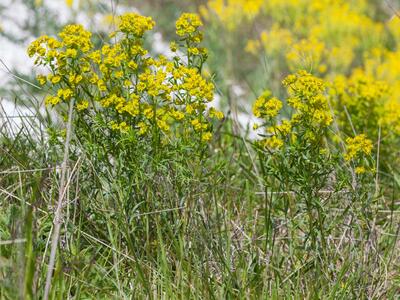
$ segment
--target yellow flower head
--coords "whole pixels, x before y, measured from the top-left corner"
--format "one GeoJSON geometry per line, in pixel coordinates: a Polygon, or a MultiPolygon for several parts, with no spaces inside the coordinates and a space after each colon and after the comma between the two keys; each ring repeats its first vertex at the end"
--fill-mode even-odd
{"type": "Polygon", "coordinates": [[[272,150],[276,150],[280,149],[283,145],[284,144],[282,140],[274,135],[275,136],[273,136],[262,141],[264,147],[269,149],[272,150]]]}
{"type": "Polygon", "coordinates": [[[207,141],[211,140],[212,136],[212,133],[210,132],[206,132],[202,133],[202,134],[201,138],[203,142],[209,142],[207,141]]]}
{"type": "Polygon", "coordinates": [[[54,105],[58,104],[61,100],[59,97],[55,96],[48,96],[47,98],[46,96],[45,103],[47,105],[54,105]]]}
{"type": "Polygon", "coordinates": [[[76,105],[77,110],[80,111],[87,109],[89,106],[89,102],[86,100],[84,100],[80,102],[76,105]]]}
{"type": "Polygon", "coordinates": [[[39,75],[36,77],[40,85],[44,85],[46,84],[47,80],[46,76],[42,75],[39,75]]]}
{"type": "Polygon", "coordinates": [[[365,167],[361,166],[355,168],[355,173],[358,174],[362,174],[366,172],[366,171],[365,167]]]}
{"type": "Polygon", "coordinates": [[[198,30],[199,27],[203,25],[202,21],[200,19],[199,15],[191,13],[183,13],[180,17],[176,22],[176,31],[177,35],[181,36],[190,35],[194,33],[198,30]]]}
{"type": "Polygon", "coordinates": [[[148,17],[142,16],[136,13],[127,13],[121,16],[120,15],[118,27],[119,31],[120,31],[127,34],[132,34],[136,36],[137,37],[142,37],[146,31],[152,30],[155,24],[151,17],[148,17]]]}
{"type": "MultiPolygon", "coordinates": [[[[80,50],[85,53],[89,51],[93,46],[91,42],[91,34],[89,31],[85,30],[83,26],[75,24],[65,26],[59,35],[62,41],[63,46],[64,46],[68,49],[73,49],[80,50]]],[[[68,56],[76,55],[76,52],[69,50],[68,56]]]]}
{"type": "Polygon", "coordinates": [[[346,139],[346,144],[347,152],[345,155],[345,160],[349,161],[350,160],[354,158],[359,157],[363,155],[370,155],[373,147],[372,141],[366,138],[365,134],[361,134],[354,137],[355,138],[350,138],[350,137],[346,139]]]}
{"type": "Polygon", "coordinates": [[[51,76],[51,77],[50,81],[54,84],[56,84],[60,82],[61,78],[61,77],[57,75],[55,76],[51,76]]]}
{"type": "Polygon", "coordinates": [[[267,117],[269,118],[273,118],[277,116],[283,105],[281,101],[275,97],[269,98],[270,97],[270,93],[269,91],[265,91],[256,101],[253,107],[253,112],[256,117],[263,118],[267,117]]]}

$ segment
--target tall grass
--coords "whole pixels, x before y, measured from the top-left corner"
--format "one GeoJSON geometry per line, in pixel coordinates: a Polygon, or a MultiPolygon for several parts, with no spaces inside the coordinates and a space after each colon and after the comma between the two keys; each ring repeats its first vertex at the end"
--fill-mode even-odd
{"type": "MultiPolygon", "coordinates": [[[[215,123],[213,140],[203,144],[197,139],[172,139],[166,145],[161,142],[162,133],[155,129],[147,139],[110,130],[105,109],[86,115],[73,111],[69,128],[67,120],[55,120],[31,104],[34,115],[29,117],[19,116],[22,126],[16,130],[12,123],[13,116],[1,115],[0,142],[0,295],[3,299],[99,299],[397,299],[400,293],[399,191],[400,177],[395,165],[380,171],[379,156],[371,159],[378,175],[356,176],[351,164],[334,155],[345,151],[328,138],[334,129],[321,129],[318,143],[294,143],[285,151],[272,153],[238,132],[236,109],[230,101],[229,113],[222,123],[215,123]],[[325,144],[332,152],[323,152],[325,144]]],[[[61,105],[54,108],[59,116],[66,116],[68,108],[61,105]]],[[[374,148],[381,150],[380,134],[374,148]]],[[[338,130],[335,134],[343,139],[344,134],[338,130]]]]}
{"type": "MultiPolygon", "coordinates": [[[[111,161],[106,159],[97,135],[88,131],[88,138],[93,137],[93,147],[99,147],[98,152],[90,153],[84,147],[74,150],[68,160],[64,213],[50,297],[59,299],[190,298],[208,299],[233,298],[254,299],[258,298],[287,299],[319,298],[340,299],[368,298],[395,299],[399,293],[399,254],[398,173],[382,174],[378,194],[372,181],[352,191],[340,190],[320,190],[320,197],[323,219],[316,237],[322,244],[318,247],[311,247],[307,231],[310,221],[299,194],[279,188],[279,180],[265,186],[262,171],[249,141],[231,134],[232,121],[226,121],[219,136],[208,148],[209,158],[197,164],[196,158],[181,155],[179,150],[172,154],[173,159],[157,162],[147,159],[137,161],[138,152],[128,150],[111,161]],[[130,177],[125,174],[127,170],[135,170],[130,177]]],[[[1,299],[29,298],[38,300],[43,296],[56,199],[59,191],[60,164],[62,160],[62,144],[60,139],[50,142],[51,137],[29,118],[25,118],[23,127],[12,135],[2,127],[1,146],[1,292],[1,299]],[[36,134],[26,128],[37,128],[36,134]]],[[[2,115],[3,125],[11,121],[2,115]]],[[[60,126],[52,123],[45,123],[46,127],[60,126]]]]}

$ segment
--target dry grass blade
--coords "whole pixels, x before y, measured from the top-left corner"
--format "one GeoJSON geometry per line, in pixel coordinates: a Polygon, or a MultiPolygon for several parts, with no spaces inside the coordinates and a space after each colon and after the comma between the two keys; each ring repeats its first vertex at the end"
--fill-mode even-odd
{"type": "Polygon", "coordinates": [[[49,296],[51,285],[53,270],[55,263],[56,256],[59,237],[62,220],[62,215],[63,203],[66,186],[66,181],[67,163],[69,156],[69,146],[72,133],[72,124],[73,114],[74,102],[75,101],[71,100],[69,107],[66,138],[64,151],[64,155],[61,170],[61,175],[59,189],[59,196],[56,209],[53,223],[54,227],[51,243],[51,248],[45,286],[44,299],[47,300],[49,296]]]}

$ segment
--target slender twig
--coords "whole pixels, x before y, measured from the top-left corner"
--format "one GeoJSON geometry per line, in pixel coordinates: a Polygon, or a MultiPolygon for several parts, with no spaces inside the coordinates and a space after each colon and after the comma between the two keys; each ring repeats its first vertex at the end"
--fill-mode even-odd
{"type": "Polygon", "coordinates": [[[48,167],[50,168],[46,168],[28,169],[25,170],[23,169],[3,171],[0,172],[1,175],[5,174],[7,175],[9,174],[22,173],[37,172],[42,171],[53,170],[62,169],[58,167],[48,167]]]}
{"type": "Polygon", "coordinates": [[[381,135],[381,126],[379,126],[378,137],[377,154],[376,165],[376,169],[375,186],[375,196],[377,196],[379,191],[379,167],[380,153],[381,135]]]}
{"type": "Polygon", "coordinates": [[[49,263],[47,272],[46,283],[45,287],[44,300],[48,300],[50,290],[53,271],[54,268],[58,242],[62,220],[62,215],[63,201],[65,193],[66,184],[65,183],[67,167],[67,162],[69,155],[69,145],[71,137],[72,121],[74,102],[74,100],[71,100],[69,110],[67,127],[66,140],[64,150],[64,155],[61,170],[60,187],[58,200],[53,223],[54,223],[54,229],[52,237],[49,263]]]}
{"type": "Polygon", "coordinates": [[[45,215],[49,214],[47,212],[43,210],[38,207],[35,206],[31,203],[22,199],[15,195],[11,193],[6,190],[4,190],[0,188],[0,194],[4,193],[5,194],[9,197],[13,198],[22,202],[23,203],[27,204],[29,206],[34,207],[39,211],[45,214],[45,215]]]}
{"type": "Polygon", "coordinates": [[[0,239],[0,245],[6,245],[20,243],[25,243],[26,241],[26,239],[24,238],[20,239],[9,240],[1,241],[0,239]]]}

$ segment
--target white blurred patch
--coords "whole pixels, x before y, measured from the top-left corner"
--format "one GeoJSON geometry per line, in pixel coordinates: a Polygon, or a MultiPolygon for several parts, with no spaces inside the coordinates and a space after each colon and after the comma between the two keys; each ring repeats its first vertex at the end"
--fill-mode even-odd
{"type": "Polygon", "coordinates": [[[37,113],[31,108],[21,106],[14,103],[8,100],[4,99],[0,99],[0,135],[15,136],[21,132],[21,130],[23,134],[28,134],[31,136],[39,136],[38,133],[42,125],[40,123],[38,119],[37,113]]]}

